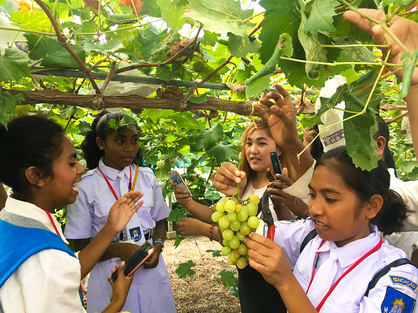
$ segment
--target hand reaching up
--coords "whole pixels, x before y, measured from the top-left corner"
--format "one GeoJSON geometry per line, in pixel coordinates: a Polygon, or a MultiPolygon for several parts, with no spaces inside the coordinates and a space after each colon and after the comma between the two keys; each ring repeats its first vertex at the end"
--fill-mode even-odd
{"type": "Polygon", "coordinates": [[[141,191],[132,191],[127,193],[118,199],[111,208],[109,214],[108,218],[107,223],[116,233],[122,231],[133,215],[142,205],[143,201],[137,202],[142,198],[143,194],[141,191]]]}

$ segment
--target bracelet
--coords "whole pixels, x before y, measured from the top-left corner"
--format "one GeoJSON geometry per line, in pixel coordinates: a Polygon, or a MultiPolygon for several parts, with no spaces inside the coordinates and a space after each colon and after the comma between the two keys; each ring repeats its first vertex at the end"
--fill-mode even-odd
{"type": "Polygon", "coordinates": [[[209,238],[212,242],[213,238],[213,232],[214,224],[212,223],[210,227],[209,234],[209,238]]]}
{"type": "Polygon", "coordinates": [[[154,244],[158,242],[162,245],[162,252],[164,249],[164,241],[161,239],[156,239],[158,240],[154,240],[154,244]]]}

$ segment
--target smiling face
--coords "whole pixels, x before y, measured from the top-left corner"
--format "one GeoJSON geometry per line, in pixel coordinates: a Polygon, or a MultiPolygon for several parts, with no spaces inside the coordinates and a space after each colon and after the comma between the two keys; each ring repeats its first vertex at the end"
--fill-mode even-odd
{"type": "Polygon", "coordinates": [[[100,149],[104,150],[104,164],[108,166],[116,169],[121,170],[125,167],[130,165],[133,161],[138,152],[139,148],[139,144],[138,140],[139,136],[137,130],[128,127],[124,127],[117,131],[113,131],[107,135],[105,141],[98,137],[96,141],[100,149]]]}
{"type": "Polygon", "coordinates": [[[370,206],[368,202],[362,202],[358,197],[345,183],[335,171],[321,165],[316,167],[311,181],[309,185],[310,193],[309,207],[310,215],[314,223],[319,236],[324,240],[333,241],[340,247],[348,243],[367,236],[370,234],[369,218],[367,217],[368,211],[370,206]]]}
{"type": "Polygon", "coordinates": [[[267,168],[272,168],[271,160],[269,153],[276,150],[280,156],[280,151],[277,151],[277,146],[274,140],[270,137],[268,135],[265,129],[255,129],[252,133],[247,139],[245,143],[245,152],[246,158],[252,170],[256,172],[265,172],[267,168]]]}
{"type": "Polygon", "coordinates": [[[76,185],[81,179],[81,175],[84,171],[83,167],[80,164],[77,159],[75,148],[72,142],[68,136],[64,135],[62,142],[62,152],[59,157],[54,160],[52,175],[42,179],[41,193],[45,196],[41,197],[43,203],[38,204],[38,206],[50,212],[53,212],[55,208],[75,202],[78,193],[76,185]]]}

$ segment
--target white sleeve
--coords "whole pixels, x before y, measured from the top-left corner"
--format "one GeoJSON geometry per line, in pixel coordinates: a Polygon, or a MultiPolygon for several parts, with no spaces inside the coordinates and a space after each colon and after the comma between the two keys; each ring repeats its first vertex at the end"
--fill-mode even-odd
{"type": "Polygon", "coordinates": [[[24,262],[5,283],[0,290],[0,300],[2,308],[5,313],[25,312],[30,313],[85,313],[81,301],[79,294],[80,278],[80,265],[78,259],[73,257],[62,251],[52,249],[42,251],[34,255],[24,262]]]}
{"type": "Polygon", "coordinates": [[[308,184],[309,184],[312,178],[313,173],[316,162],[315,160],[312,165],[294,184],[287,188],[286,188],[282,190],[292,196],[302,199],[307,205],[309,201],[309,195],[308,197],[309,191],[308,184]]]}
{"type": "MultiPolygon", "coordinates": [[[[418,181],[414,181],[404,182],[398,179],[391,175],[390,188],[400,194],[400,195],[410,210],[415,211],[409,215],[406,221],[418,227],[418,181]]],[[[417,229],[412,229],[415,230],[417,229]]]]}

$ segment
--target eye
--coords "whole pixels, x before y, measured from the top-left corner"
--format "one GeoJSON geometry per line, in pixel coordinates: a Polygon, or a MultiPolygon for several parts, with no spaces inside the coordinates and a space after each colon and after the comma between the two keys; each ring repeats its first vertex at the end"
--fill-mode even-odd
{"type": "Polygon", "coordinates": [[[71,167],[75,167],[77,163],[73,162],[75,163],[71,163],[69,164],[70,166],[71,167]]]}
{"type": "Polygon", "coordinates": [[[123,144],[124,142],[124,140],[122,139],[117,139],[116,142],[120,144],[123,144]]]}
{"type": "Polygon", "coordinates": [[[338,200],[330,198],[326,197],[325,200],[327,203],[334,203],[338,200]]]}
{"type": "Polygon", "coordinates": [[[139,141],[139,139],[133,139],[132,142],[134,143],[138,143],[139,141]]]}
{"type": "Polygon", "coordinates": [[[314,193],[308,193],[308,197],[311,198],[315,198],[315,197],[314,193]]]}

